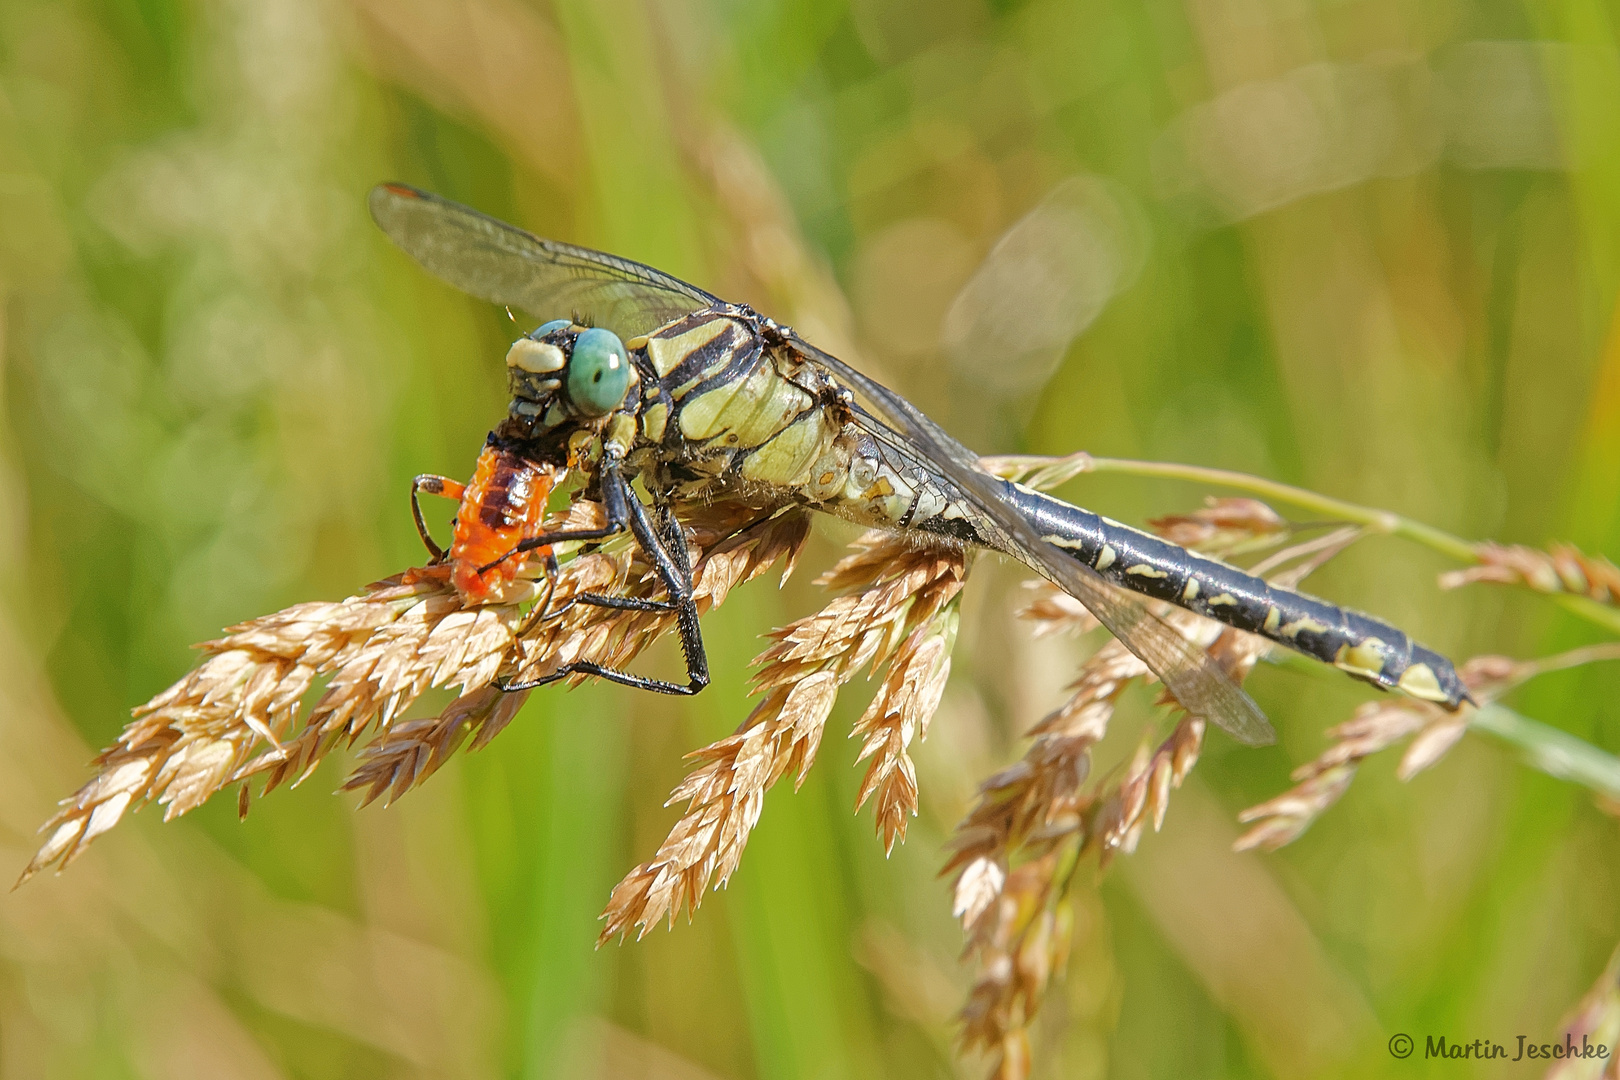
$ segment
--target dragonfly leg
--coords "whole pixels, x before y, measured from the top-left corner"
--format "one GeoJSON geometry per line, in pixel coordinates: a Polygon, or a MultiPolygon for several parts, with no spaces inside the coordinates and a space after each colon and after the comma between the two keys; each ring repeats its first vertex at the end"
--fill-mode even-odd
{"type": "Polygon", "coordinates": [[[666,580],[670,601],[677,605],[677,621],[683,654],[687,668],[689,692],[694,694],[708,685],[710,676],[695,600],[690,555],[682,528],[667,500],[661,498],[656,505],[666,551],[670,555],[679,585],[679,592],[666,580]]]}
{"type": "Polygon", "coordinates": [[[417,496],[423,492],[444,497],[460,502],[465,492],[465,485],[446,477],[433,474],[420,474],[413,479],[411,490],[411,504],[414,521],[420,536],[432,557],[432,563],[442,561],[446,552],[432,539],[424,519],[417,496]]]}
{"type": "Polygon", "coordinates": [[[501,689],[511,692],[530,689],[577,674],[587,674],[632,687],[674,695],[693,696],[708,685],[710,678],[694,597],[689,553],[681,527],[667,503],[660,501],[656,507],[659,520],[656,528],[639,499],[629,489],[617,467],[617,462],[604,461],[601,478],[605,506],[612,522],[619,514],[653,563],[669,598],[666,602],[586,593],[574,598],[574,602],[623,610],[676,612],[688,680],[684,685],[625,672],[586,661],[572,662],[537,680],[499,684],[501,689]]]}
{"type": "Polygon", "coordinates": [[[586,674],[631,687],[666,694],[687,696],[697,693],[702,687],[693,688],[690,684],[686,686],[609,668],[586,661],[577,661],[563,666],[543,677],[523,682],[496,683],[498,688],[508,693],[529,690],[555,682],[575,674],[586,674]]]}
{"type": "Polygon", "coordinates": [[[666,613],[677,610],[678,605],[667,601],[654,600],[632,597],[618,597],[593,593],[579,593],[572,598],[571,603],[575,603],[612,609],[662,613],[666,613]]]}

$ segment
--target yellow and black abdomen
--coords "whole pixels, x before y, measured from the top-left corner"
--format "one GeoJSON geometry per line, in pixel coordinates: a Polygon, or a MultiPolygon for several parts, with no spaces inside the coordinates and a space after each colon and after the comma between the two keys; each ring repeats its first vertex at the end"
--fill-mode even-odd
{"type": "Polygon", "coordinates": [[[1059,547],[1115,585],[1162,600],[1330,664],[1362,680],[1454,709],[1470,699],[1468,690],[1451,661],[1411,639],[1404,632],[1379,619],[1266,581],[1242,570],[1019,485],[1004,481],[1006,499],[1028,518],[1047,542],[1059,547]]]}

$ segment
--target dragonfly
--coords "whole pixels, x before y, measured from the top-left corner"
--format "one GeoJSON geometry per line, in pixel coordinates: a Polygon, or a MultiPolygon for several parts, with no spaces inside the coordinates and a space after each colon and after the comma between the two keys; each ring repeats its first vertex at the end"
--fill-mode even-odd
{"type": "MultiPolygon", "coordinates": [[[[642,263],[534,235],[445,198],[391,182],[372,190],[369,209],[380,228],[427,271],[470,295],[547,320],[517,340],[506,355],[511,406],[487,446],[534,468],[581,468],[587,459],[606,519],[599,528],[523,533],[504,558],[631,534],[659,576],[667,600],[582,594],[573,601],[675,614],[688,675],[681,684],[583,662],[571,663],[535,682],[504,684],[517,691],[580,673],[662,693],[695,695],[709,680],[679,508],[728,498],[809,508],[857,523],[1002,553],[1021,562],[1079,601],[1159,678],[1187,712],[1207,718],[1247,745],[1267,745],[1276,735],[1261,710],[1212,657],[1152,612],[1142,598],[1169,603],[1327,663],[1361,680],[1456,710],[1471,699],[1452,662],[1382,620],[1288,588],[983,470],[978,457],[903,397],[747,305],[732,303],[642,263]],[[650,507],[631,485],[639,478],[650,507]]],[[[467,569],[486,576],[501,559],[467,569]]]]}

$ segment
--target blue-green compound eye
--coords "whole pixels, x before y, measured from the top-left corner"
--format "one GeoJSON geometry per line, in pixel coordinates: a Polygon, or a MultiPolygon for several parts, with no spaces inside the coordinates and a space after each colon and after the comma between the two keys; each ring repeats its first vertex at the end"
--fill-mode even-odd
{"type": "Polygon", "coordinates": [[[544,337],[554,331],[568,328],[571,324],[570,320],[564,319],[556,319],[547,322],[537,328],[530,333],[529,338],[537,340],[544,337]]]}
{"type": "Polygon", "coordinates": [[[619,337],[607,329],[591,328],[581,332],[575,341],[567,379],[567,393],[576,411],[587,416],[604,416],[622,403],[629,385],[631,370],[625,349],[619,337]]]}

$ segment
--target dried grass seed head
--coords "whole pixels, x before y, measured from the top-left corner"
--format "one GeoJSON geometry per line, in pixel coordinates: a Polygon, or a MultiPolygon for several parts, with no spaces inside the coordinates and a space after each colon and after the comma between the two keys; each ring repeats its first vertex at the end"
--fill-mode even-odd
{"type": "Polygon", "coordinates": [[[688,756],[698,764],[672,793],[668,803],[686,802],[687,808],[652,858],[636,867],[614,888],[606,908],[599,944],[635,928],[639,937],[661,920],[671,924],[680,912],[694,913],[711,881],[717,889],[732,875],[762,810],[765,791],[790,772],[802,783],[817,754],[825,725],[840,688],[866,665],[889,664],[890,673],[856,730],[867,738],[864,756],[873,759],[862,786],[862,800],[877,799],[879,828],[889,845],[903,835],[905,819],[916,810],[916,780],[906,746],[924,732],[948,672],[949,637],[954,631],[954,616],[948,607],[965,579],[965,555],[958,549],[922,548],[901,537],[874,531],[854,542],[855,551],[817,580],[826,587],[851,590],[814,614],[770,633],[773,642],[756,659],[755,689],[763,697],[734,734],[688,756]]]}
{"type": "Polygon", "coordinates": [[[1620,568],[1603,555],[1589,555],[1570,544],[1553,544],[1545,551],[1518,545],[1502,545],[1486,542],[1474,546],[1480,565],[1445,573],[1438,578],[1441,589],[1453,589],[1468,584],[1482,582],[1523,585],[1535,591],[1550,594],[1566,593],[1586,597],[1601,604],[1620,605],[1620,568]]]}

